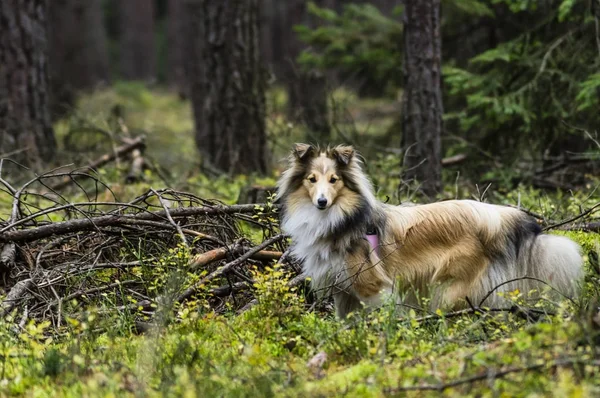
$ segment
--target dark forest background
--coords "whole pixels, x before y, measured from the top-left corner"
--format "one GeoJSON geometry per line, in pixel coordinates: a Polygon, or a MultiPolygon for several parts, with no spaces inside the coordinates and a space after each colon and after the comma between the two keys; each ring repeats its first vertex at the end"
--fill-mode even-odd
{"type": "MultiPolygon", "coordinates": [[[[467,180],[515,185],[523,181],[543,189],[570,189],[585,183],[585,174],[597,174],[600,83],[598,68],[600,61],[599,8],[597,0],[448,0],[428,2],[322,0],[317,2],[264,0],[219,3],[188,0],[18,1],[24,12],[40,17],[34,39],[43,47],[23,49],[23,58],[41,57],[28,67],[48,69],[48,88],[31,81],[40,99],[32,99],[41,109],[16,121],[4,111],[2,153],[20,152],[23,162],[57,161],[55,151],[66,147],[52,132],[52,123],[72,116],[82,95],[127,81],[139,81],[147,87],[174,91],[193,108],[195,142],[205,174],[269,174],[293,141],[355,144],[370,160],[383,162],[386,170],[404,177],[399,189],[412,187],[432,198],[443,190],[442,180],[452,182],[458,169],[467,180]],[[352,94],[359,102],[339,103],[341,89],[352,94]],[[21,130],[26,119],[37,125],[32,129],[21,130]],[[33,142],[18,135],[36,134],[33,142]],[[30,141],[36,148],[23,149],[23,143],[30,141]],[[48,97],[48,110],[42,110],[48,97]]],[[[110,116],[119,118],[129,110],[116,100],[110,116]]],[[[7,52],[15,41],[3,43],[7,52]]]]}

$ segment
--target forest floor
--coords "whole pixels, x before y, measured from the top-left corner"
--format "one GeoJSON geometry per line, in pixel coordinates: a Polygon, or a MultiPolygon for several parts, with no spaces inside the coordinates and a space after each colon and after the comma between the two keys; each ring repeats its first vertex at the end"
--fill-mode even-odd
{"type": "MultiPolygon", "coordinates": [[[[53,291],[48,281],[48,304],[18,308],[0,319],[0,395],[51,396],[294,396],[438,396],[528,396],[589,397],[600,395],[600,278],[597,261],[600,250],[598,233],[554,230],[550,233],[567,235],[583,246],[587,268],[583,296],[575,301],[529,303],[521,291],[510,293],[515,305],[510,311],[488,311],[477,308],[459,313],[386,307],[368,314],[356,314],[344,323],[335,319],[329,303],[318,303],[298,285],[289,283],[295,275],[293,267],[254,262],[234,276],[247,285],[243,290],[216,298],[211,295],[229,276],[201,283],[213,269],[188,268],[197,243],[137,241],[127,239],[133,232],[123,228],[115,240],[115,257],[140,260],[135,266],[100,270],[91,278],[87,273],[70,276],[53,291]],[[180,291],[195,284],[199,286],[192,299],[157,308],[155,304],[142,308],[140,298],[169,289],[180,291]],[[94,287],[108,282],[112,289],[94,287]]],[[[83,166],[107,151],[114,150],[116,124],[122,135],[146,135],[145,161],[150,165],[140,182],[124,182],[130,163],[115,161],[99,169],[97,178],[109,186],[111,194],[98,187],[91,198],[71,183],[61,193],[67,203],[117,200],[124,203],[149,192],[164,205],[160,194],[176,196],[175,191],[194,192],[190,203],[202,205],[201,199],[216,199],[227,205],[236,203],[241,190],[249,185],[273,186],[283,163],[268,177],[243,176],[232,178],[200,173],[192,131],[193,125],[188,103],[167,92],[130,83],[117,85],[81,99],[73,116],[56,124],[63,157],[83,166]]],[[[387,101],[361,100],[341,90],[332,97],[337,118],[336,136],[342,141],[365,142],[375,159],[368,168],[384,201],[398,184],[395,155],[382,149],[398,106],[387,101]]],[[[579,191],[549,193],[527,186],[485,191],[456,177],[450,179],[443,197],[482,198],[494,203],[520,206],[537,215],[545,226],[576,216],[600,203],[597,177],[579,191]]],[[[252,218],[222,219],[230,224],[226,232],[213,232],[231,245],[245,237],[250,247],[278,234],[275,217],[264,209],[252,218]]],[[[270,141],[276,160],[284,157],[291,143],[303,136],[303,130],[289,123],[284,116],[285,95],[275,89],[268,96],[270,141]]],[[[0,198],[0,220],[11,217],[12,197],[2,194],[0,198]]],[[[100,256],[101,251],[82,244],[72,251],[69,240],[62,249],[71,259],[79,249],[100,256]]],[[[24,242],[23,246],[40,255],[46,250],[24,242]]],[[[579,221],[597,221],[598,215],[590,212],[579,221]]],[[[52,213],[49,221],[62,221],[67,216],[52,213]]],[[[42,201],[35,204],[43,210],[56,204],[42,201]]],[[[193,234],[207,234],[201,224],[193,234]]],[[[209,230],[216,231],[219,226],[211,224],[209,230]]]]}

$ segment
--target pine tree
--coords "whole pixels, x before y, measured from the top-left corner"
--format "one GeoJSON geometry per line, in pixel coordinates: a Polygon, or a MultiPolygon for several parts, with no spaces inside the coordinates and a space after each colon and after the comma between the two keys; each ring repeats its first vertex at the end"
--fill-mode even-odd
{"type": "Polygon", "coordinates": [[[268,170],[269,158],[267,151],[265,116],[264,72],[260,55],[258,15],[258,0],[197,0],[189,3],[188,10],[191,20],[190,34],[193,39],[190,57],[191,94],[195,119],[196,143],[206,166],[230,173],[264,173],[268,170]]]}
{"type": "Polygon", "coordinates": [[[443,107],[441,85],[441,48],[440,25],[440,0],[406,0],[404,20],[404,61],[403,65],[404,85],[402,116],[402,147],[404,151],[404,162],[403,177],[405,181],[419,181],[421,192],[432,197],[441,191],[441,142],[443,107]]]}
{"type": "Polygon", "coordinates": [[[12,158],[39,169],[43,162],[51,160],[55,154],[56,142],[50,118],[48,90],[47,22],[48,4],[47,0],[15,0],[0,2],[0,23],[2,30],[0,37],[0,154],[12,154],[12,158]]]}

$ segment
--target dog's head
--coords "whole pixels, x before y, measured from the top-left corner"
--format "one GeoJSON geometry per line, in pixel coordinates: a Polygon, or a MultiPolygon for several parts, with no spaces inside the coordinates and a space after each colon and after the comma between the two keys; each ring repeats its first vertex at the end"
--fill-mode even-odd
{"type": "Polygon", "coordinates": [[[292,197],[297,201],[303,201],[310,200],[315,207],[321,210],[328,209],[343,197],[353,193],[358,193],[357,184],[357,175],[360,171],[356,152],[352,146],[340,145],[322,150],[317,146],[306,144],[295,144],[290,157],[290,166],[279,181],[278,197],[288,196],[292,197]]]}

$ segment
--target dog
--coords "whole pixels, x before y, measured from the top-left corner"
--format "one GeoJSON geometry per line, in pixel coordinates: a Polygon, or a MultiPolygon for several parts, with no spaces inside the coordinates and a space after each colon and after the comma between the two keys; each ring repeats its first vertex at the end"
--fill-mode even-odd
{"type": "Polygon", "coordinates": [[[583,274],[583,261],[580,247],[569,238],[544,234],[538,224],[521,210],[469,200],[452,200],[429,204],[409,206],[392,206],[376,200],[371,182],[362,169],[363,162],[353,147],[340,145],[323,149],[310,144],[295,144],[289,159],[289,166],[278,179],[276,201],[282,204],[281,228],[292,240],[291,253],[303,263],[303,274],[311,280],[312,288],[321,295],[332,294],[337,316],[344,319],[350,312],[381,305],[390,298],[401,304],[413,303],[423,296],[429,296],[431,308],[461,309],[473,303],[486,307],[496,307],[507,303],[501,292],[519,291],[533,296],[549,284],[553,291],[568,297],[576,297],[583,274]]]}

